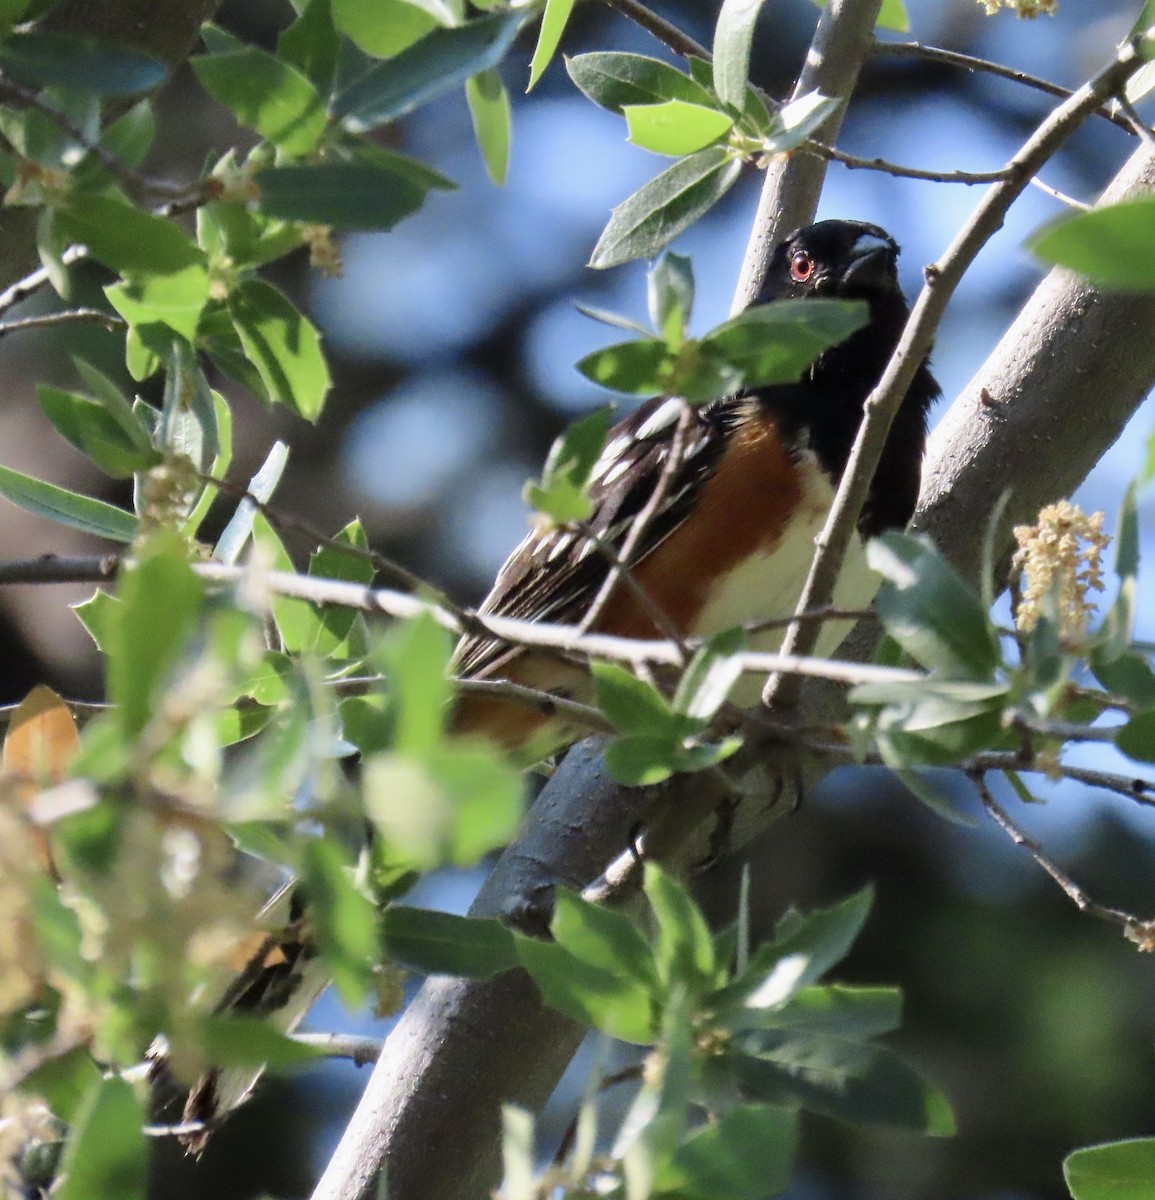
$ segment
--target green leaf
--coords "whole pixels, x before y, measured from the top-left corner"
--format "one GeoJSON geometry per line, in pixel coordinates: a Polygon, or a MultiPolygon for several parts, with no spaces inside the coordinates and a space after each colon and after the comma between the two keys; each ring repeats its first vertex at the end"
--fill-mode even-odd
{"type": "Polygon", "coordinates": [[[453,687],[447,668],[453,644],[449,633],[439,625],[431,614],[423,613],[408,621],[399,622],[390,629],[374,656],[381,664],[390,682],[397,715],[394,732],[394,745],[400,752],[419,758],[437,748],[441,741],[453,687]]]}
{"type": "Polygon", "coordinates": [[[209,294],[210,282],[207,270],[199,263],[181,270],[105,287],[105,294],[111,305],[130,325],[128,357],[129,370],[137,380],[153,375],[163,362],[163,351],[171,342],[170,329],[191,344],[195,338],[201,314],[209,294]],[[139,339],[140,355],[133,359],[133,337],[139,339]]]}
{"type": "Polygon", "coordinates": [[[865,302],[818,298],[803,300],[782,300],[749,308],[711,331],[700,340],[703,355],[718,358],[742,374],[742,387],[795,382],[820,353],[844,340],[869,321],[869,310],[865,302]]]}
{"type": "Polygon", "coordinates": [[[1115,746],[1130,759],[1143,762],[1155,762],[1155,708],[1134,714],[1115,736],[1115,746]]]}
{"type": "Polygon", "coordinates": [[[162,457],[152,446],[147,433],[135,419],[126,401],[120,400],[125,409],[116,415],[98,400],[42,385],[36,392],[42,407],[56,429],[70,442],[88,456],[103,471],[114,478],[130,478],[136,470],[144,470],[160,461],[162,457]]]}
{"type": "Polygon", "coordinates": [[[383,915],[382,932],[385,952],[397,962],[426,974],[445,974],[477,979],[486,979],[517,966],[519,962],[512,933],[496,919],[472,918],[407,906],[393,905],[383,915]]]}
{"type": "Polygon", "coordinates": [[[205,1058],[216,1067],[270,1067],[279,1070],[315,1062],[323,1056],[323,1049],[297,1042],[262,1018],[235,1014],[203,1016],[199,1022],[200,1046],[205,1058]]]}
{"type": "Polygon", "coordinates": [[[92,1087],[77,1111],[59,1172],[60,1183],[51,1191],[56,1200],[144,1200],[147,1190],[148,1153],[142,1128],[145,1114],[129,1083],[114,1075],[102,1079],[92,1087]]]}
{"type": "Polygon", "coordinates": [[[528,481],[523,494],[526,501],[534,510],[545,515],[558,525],[587,520],[594,510],[588,491],[591,472],[603,449],[612,414],[607,407],[596,410],[568,427],[552,444],[544,466],[540,482],[528,481]]]}
{"type": "Polygon", "coordinates": [[[442,743],[418,760],[398,754],[379,754],[370,759],[363,770],[366,813],[396,854],[405,856],[416,869],[428,869],[448,863],[470,867],[487,853],[507,843],[515,830],[523,808],[521,779],[517,771],[486,746],[442,743]]]}
{"type": "Polygon", "coordinates": [[[495,66],[502,60],[527,17],[525,10],[516,11],[475,19],[453,29],[435,29],[388,61],[377,64],[338,94],[333,103],[334,112],[353,133],[365,132],[395,119],[465,83],[469,77],[495,66]]]}
{"type": "Polygon", "coordinates": [[[1155,1138],[1136,1138],[1081,1148],[1069,1154],[1063,1163],[1064,1178],[1074,1200],[1149,1200],[1155,1189],[1155,1138]]]}
{"type": "Polygon", "coordinates": [[[1155,197],[1148,196],[1124,201],[1062,218],[1046,226],[1028,241],[1029,248],[1043,261],[1076,271],[1108,290],[1155,292],[1155,197]]]}
{"type": "Polygon", "coordinates": [[[132,514],[101,501],[75,493],[4,467],[0,467],[0,495],[27,511],[108,540],[131,544],[137,534],[137,520],[132,514]]]}
{"type": "Polygon", "coordinates": [[[714,942],[708,926],[700,910],[683,886],[653,863],[645,863],[644,891],[657,921],[658,933],[656,952],[657,968],[668,988],[680,985],[691,995],[699,993],[711,983],[715,971],[714,942]]]}
{"type": "Polygon", "coordinates": [[[734,123],[732,117],[711,107],[693,104],[677,99],[654,105],[629,105],[624,108],[629,134],[628,140],[641,148],[660,154],[680,157],[701,150],[728,134],[734,123]]]}
{"type": "MultiPolygon", "coordinates": [[[[780,1029],[833,1034],[857,1038],[867,1038],[890,1032],[900,1026],[903,995],[898,988],[829,985],[802,988],[784,1007],[773,1010],[745,1009],[748,1018],[759,1019],[762,1026],[780,1029]]],[[[742,1028],[741,1024],[736,1020],[726,1022],[729,1028],[742,1028]]]]}
{"type": "Polygon", "coordinates": [[[127,276],[163,275],[179,272],[190,267],[206,267],[205,256],[173,221],[149,214],[113,196],[85,195],[69,195],[58,211],[58,220],[67,238],[87,246],[90,257],[127,276]]]}
{"type": "MultiPolygon", "coordinates": [[[[330,0],[308,0],[297,19],[279,35],[276,58],[296,68],[310,80],[322,95],[327,95],[331,87],[340,46],[340,38],[334,24],[330,0]]],[[[356,4],[358,12],[377,12],[383,5],[368,6],[356,4]]]]}
{"type": "Polygon", "coordinates": [[[595,662],[592,667],[597,705],[622,733],[651,734],[666,737],[671,729],[681,728],[683,724],[673,712],[663,696],[653,685],[639,678],[623,667],[611,662],[595,662]]]}
{"type": "Polygon", "coordinates": [[[261,210],[269,216],[327,225],[340,230],[389,230],[401,220],[419,209],[428,191],[411,180],[393,171],[371,163],[355,162],[281,166],[262,170],[254,178],[261,191],[261,210]]]}
{"type": "Polygon", "coordinates": [[[572,81],[592,101],[602,107],[622,115],[629,105],[655,105],[670,100],[680,100],[691,104],[712,107],[713,97],[709,89],[667,63],[660,60],[636,54],[613,52],[593,52],[566,59],[566,67],[572,81]]]}
{"type": "Polygon", "coordinates": [[[667,251],[647,274],[647,291],[648,313],[651,321],[671,350],[676,351],[682,344],[692,313],[694,294],[694,278],[690,259],[667,251]]]}
{"type": "Polygon", "coordinates": [[[574,6],[574,0],[546,0],[545,6],[537,42],[531,63],[529,82],[526,91],[531,91],[554,56],[574,6]]]}
{"type": "Polygon", "coordinates": [[[1094,675],[1108,692],[1124,698],[1140,708],[1155,708],[1155,674],[1149,661],[1138,653],[1126,652],[1110,660],[1092,655],[1091,664],[1094,675]]]}
{"type": "Polygon", "coordinates": [[[333,23],[363,52],[375,58],[390,58],[406,49],[438,26],[439,22],[430,12],[404,0],[376,0],[371,5],[359,0],[332,0],[333,23]]]}
{"type": "MultiPolygon", "coordinates": [[[[246,498],[240,502],[217,542],[212,556],[219,561],[229,564],[236,563],[246,543],[253,532],[258,511],[254,503],[246,498]]],[[[250,480],[245,490],[262,504],[270,499],[280,480],[288,460],[289,449],[282,441],[275,441],[258,472],[250,480]]]]}
{"type": "Polygon", "coordinates": [[[653,1002],[649,991],[634,979],[586,963],[558,944],[535,939],[515,932],[514,937],[520,962],[532,977],[546,1003],[571,1018],[622,1040],[640,1044],[650,1044],[655,1038],[655,1016],[653,1002]]]}
{"type": "Polygon", "coordinates": [[[735,1106],[689,1136],[676,1150],[671,1161],[657,1172],[653,1194],[657,1198],[668,1196],[680,1200],[762,1200],[789,1187],[798,1135],[798,1115],[790,1109],[759,1104],[744,1104],[735,1106]]]}
{"type": "Polygon", "coordinates": [[[246,356],[259,373],[271,400],[286,404],[306,420],[315,421],[319,415],[331,381],[316,329],[277,289],[261,280],[249,279],[237,286],[229,296],[228,307],[246,356]]]}
{"type": "Polygon", "coordinates": [[[700,151],[672,165],[616,207],[591,256],[589,265],[599,269],[615,266],[639,258],[652,258],[714,205],[736,181],[741,171],[741,162],[724,147],[714,146],[700,151]]]}
{"type": "Polygon", "coordinates": [[[964,583],[928,540],[892,531],[868,543],[867,556],[869,565],[885,577],[875,602],[886,632],[922,665],[950,676],[974,679],[988,679],[1000,661],[999,641],[978,596],[964,583]]]}
{"type": "MultiPolygon", "coordinates": [[[[899,32],[908,32],[910,28],[909,16],[906,11],[904,0],[882,0],[876,23],[877,27],[889,29],[899,32]]],[[[826,7],[827,0],[813,0],[817,7],[821,9],[826,7]]]]}
{"type": "Polygon", "coordinates": [[[659,991],[659,979],[653,953],[636,924],[626,914],[584,901],[578,894],[559,886],[556,890],[556,902],[551,931],[557,943],[583,962],[632,979],[656,995],[659,991]]]}
{"type": "Polygon", "coordinates": [[[120,159],[133,168],[141,166],[153,143],[156,130],[156,117],[150,100],[143,100],[130,108],[105,129],[101,136],[101,143],[120,159]]]}
{"type": "Polygon", "coordinates": [[[677,364],[677,359],[662,339],[648,338],[615,344],[592,353],[582,358],[576,365],[578,371],[601,386],[627,394],[649,396],[663,392],[677,364]]]}
{"type": "Polygon", "coordinates": [[[697,721],[709,721],[726,700],[731,689],[743,672],[739,656],[745,646],[746,636],[740,627],[713,636],[698,650],[682,674],[672,701],[673,709],[697,721]]]}
{"type": "Polygon", "coordinates": [[[716,23],[713,46],[713,70],[714,90],[722,101],[739,110],[744,106],[748,81],[750,53],[755,24],[764,0],[724,0],[716,23]]]}
{"type": "Polygon", "coordinates": [[[496,186],[503,186],[507,177],[510,154],[511,132],[511,108],[509,95],[496,69],[491,68],[469,77],[465,87],[474,133],[490,178],[496,186]]]}
{"type": "Polygon", "coordinates": [[[949,1137],[955,1128],[948,1101],[895,1052],[886,1047],[827,1035],[805,1035],[765,1031],[738,1036],[737,1045],[758,1050],[757,1054],[726,1053],[706,1064],[706,1074],[715,1078],[730,1075],[743,1098],[775,1104],[799,1103],[810,1111],[854,1123],[881,1125],[949,1137]]]}
{"type": "MultiPolygon", "coordinates": [[[[375,568],[372,562],[362,555],[344,553],[334,546],[323,546],[311,556],[308,574],[313,577],[366,584],[371,582],[375,574],[375,568]]],[[[304,652],[327,656],[339,655],[358,615],[354,609],[337,606],[319,606],[316,610],[317,624],[313,638],[301,648],[304,652]]],[[[368,539],[359,518],[355,518],[336,534],[335,541],[360,550],[368,550],[368,539]]]]}
{"type": "Polygon", "coordinates": [[[139,50],[79,34],[25,31],[9,34],[0,44],[0,68],[22,82],[38,86],[50,86],[80,90],[100,96],[124,96],[151,90],[163,82],[168,72],[165,64],[139,50]]]}
{"type": "Polygon", "coordinates": [[[909,32],[911,28],[910,19],[903,0],[882,0],[876,24],[877,27],[888,29],[898,32],[909,32]]]}
{"type": "Polygon", "coordinates": [[[306,154],[316,146],[325,130],[326,114],[322,100],[310,79],[291,65],[256,47],[247,47],[242,50],[193,58],[190,63],[200,82],[215,100],[227,106],[242,124],[254,129],[286,154],[296,157],[306,154]]]}
{"type": "Polygon", "coordinates": [[[770,154],[782,154],[794,149],[821,127],[842,102],[838,99],[825,96],[815,90],[782,106],[772,118],[770,131],[763,139],[764,152],[770,154]]]}
{"type": "Polygon", "coordinates": [[[353,882],[347,866],[344,852],[334,841],[314,838],[305,841],[301,874],[301,885],[307,901],[307,909],[321,955],[333,974],[333,982],[346,1005],[352,1008],[362,1003],[371,980],[373,966],[379,961],[377,914],[371,901],[353,882]]]}
{"type": "Polygon", "coordinates": [[[108,643],[107,686],[125,737],[130,739],[138,735],[154,714],[154,696],[191,637],[204,602],[204,587],[187,561],[182,545],[174,537],[160,536],[150,540],[122,570],[119,581],[117,619],[105,633],[108,643]]]}
{"type": "Polygon", "coordinates": [[[708,1001],[722,1019],[735,1008],[759,1010],[780,1009],[802,989],[814,983],[848,953],[866,920],[873,898],[873,888],[867,887],[827,909],[818,909],[803,917],[793,912],[781,922],[775,938],[762,946],[751,956],[745,970],[730,984],[714,993],[708,1001]]]}
{"type": "Polygon", "coordinates": [[[679,771],[680,757],[670,735],[628,734],[615,739],[604,751],[605,763],[611,774],[618,782],[630,787],[647,787],[663,782],[679,771]]]}

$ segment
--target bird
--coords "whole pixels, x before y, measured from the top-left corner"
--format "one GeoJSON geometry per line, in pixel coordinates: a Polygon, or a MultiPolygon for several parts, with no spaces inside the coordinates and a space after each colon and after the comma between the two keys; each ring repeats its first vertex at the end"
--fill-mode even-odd
{"type": "MultiPolygon", "coordinates": [[[[748,389],[689,411],[678,397],[654,397],[612,428],[589,480],[593,512],[582,531],[564,527],[535,528],[505,561],[477,614],[579,625],[602,590],[617,551],[666,472],[661,503],[645,525],[628,566],[635,586],[618,583],[589,626],[589,631],[633,638],[704,638],[736,626],[751,626],[792,614],[864,412],[864,403],[885,369],[910,313],[897,275],[898,245],[890,234],[874,224],[836,218],[791,231],[774,249],[755,304],[821,297],[867,301],[868,323],[820,355],[796,382],[748,389]],[[672,474],[667,465],[679,445],[672,474]]],[[[925,359],[920,364],[893,420],[833,601],[842,610],[868,606],[878,583],[865,565],[864,540],[908,523],[917,502],[930,406],[941,393],[925,359]]],[[[593,691],[583,665],[540,648],[522,647],[469,631],[458,643],[451,666],[460,679],[507,682],[586,702],[593,691]]],[[[515,755],[528,747],[553,748],[580,735],[556,715],[488,691],[460,695],[450,721],[453,732],[480,735],[515,755]]],[[[849,630],[847,623],[827,622],[815,653],[830,654],[849,630]]],[[[730,697],[744,708],[757,702],[761,681],[747,676],[730,697]]],[[[777,649],[781,629],[754,635],[750,648],[777,649]]]]}
{"type": "MultiPolygon", "coordinates": [[[[796,230],[775,246],[756,303],[824,297],[866,300],[869,322],[819,356],[795,383],[753,388],[688,411],[680,397],[655,397],[610,429],[591,476],[592,513],[583,531],[565,527],[533,528],[507,559],[477,613],[579,625],[603,588],[617,553],[675,457],[658,506],[643,527],[628,568],[647,601],[619,581],[590,630],[625,637],[706,637],[726,629],[790,615],[797,601],[821,530],[870,395],[897,344],[909,312],[897,279],[898,244],[875,224],[830,219],[796,230]]],[[[327,971],[311,941],[299,891],[289,882],[267,903],[260,925],[266,932],[217,1009],[270,1017],[291,1030],[328,981],[327,971]]],[[[839,607],[858,608],[869,602],[875,587],[864,564],[863,539],[906,525],[917,501],[929,406],[941,394],[925,360],[920,365],[894,419],[835,598],[839,607]]],[[[469,632],[458,643],[449,667],[459,678],[517,683],[556,695],[588,700],[593,688],[585,667],[555,654],[469,632]]],[[[500,695],[459,694],[449,720],[450,733],[482,737],[532,762],[581,734],[556,716],[500,695]]],[[[249,1096],[262,1070],[210,1070],[187,1092],[182,1120],[192,1123],[182,1142],[198,1154],[217,1120],[249,1096]]],[[[166,1080],[165,1050],[160,1045],[152,1057],[152,1078],[159,1091],[166,1080]]],[[[758,700],[761,680],[753,679],[731,699],[746,707],[758,700]]],[[[827,628],[816,652],[829,653],[845,633],[847,626],[827,628]]],[[[768,630],[750,639],[755,648],[773,648],[782,635],[768,630]]]]}

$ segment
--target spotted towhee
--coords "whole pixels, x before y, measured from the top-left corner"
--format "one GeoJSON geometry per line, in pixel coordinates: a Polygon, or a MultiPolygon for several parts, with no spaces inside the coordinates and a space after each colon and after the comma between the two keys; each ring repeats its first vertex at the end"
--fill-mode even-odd
{"type": "MultiPolygon", "coordinates": [[[[896,276],[897,245],[883,229],[864,223],[831,219],[795,231],[776,248],[756,303],[813,297],[865,299],[870,309],[869,323],[819,357],[796,383],[763,387],[708,404],[681,418],[684,406],[677,398],[656,397],[613,428],[592,474],[590,536],[559,527],[529,533],[502,567],[480,613],[579,624],[602,587],[614,558],[604,547],[620,548],[658,486],[664,487],[661,504],[648,521],[629,563],[637,588],[618,584],[591,626],[599,632],[631,637],[701,636],[790,615],[797,601],[820,532],[860,423],[864,404],[896,346],[909,311],[896,276]]],[[[834,601],[848,610],[868,604],[876,587],[864,565],[862,539],[908,523],[918,495],[929,405],[941,392],[924,361],[894,420],[834,601]]],[[[583,668],[555,655],[468,635],[457,647],[453,666],[462,678],[508,681],[584,699],[591,688],[583,668]]],[[[546,734],[547,714],[514,701],[477,694],[461,697],[452,722],[458,731],[479,733],[514,751],[546,734]]],[[[833,652],[848,627],[828,622],[817,653],[833,652]]],[[[781,630],[756,635],[751,641],[762,650],[778,646],[781,630]]],[[[758,680],[731,695],[738,704],[755,703],[758,680]]],[[[554,719],[554,742],[570,740],[554,719]]]]}
{"type": "MultiPolygon", "coordinates": [[[[869,324],[819,357],[797,383],[755,389],[688,412],[679,400],[657,397],[612,428],[592,476],[590,536],[561,528],[531,532],[508,558],[480,612],[572,624],[580,623],[603,587],[616,552],[661,485],[661,502],[645,524],[629,566],[648,603],[620,581],[591,626],[597,631],[632,637],[699,636],[788,615],[794,608],[838,479],[844,469],[868,396],[897,343],[908,313],[896,276],[897,244],[879,227],[850,221],[824,221],[793,233],[775,250],[758,303],[817,296],[866,299],[871,307],[869,324]]],[[[263,938],[219,1009],[276,1015],[282,1027],[292,1028],[327,980],[291,884],[271,902],[262,924],[282,931],[263,938]]],[[[917,374],[891,429],[858,529],[864,538],[906,524],[917,500],[928,407],[940,391],[924,362],[917,374]]],[[[591,687],[585,670],[561,656],[469,635],[457,647],[453,668],[464,678],[515,681],[548,692],[584,697],[591,687]]],[[[574,737],[539,709],[489,695],[461,695],[451,722],[459,732],[480,732],[508,749],[521,750],[540,735],[554,745],[574,737]]],[[[211,1123],[250,1092],[259,1070],[207,1073],[188,1093],[183,1120],[211,1123]]],[[[848,609],[867,604],[875,589],[861,562],[859,538],[835,600],[848,609]]],[[[818,646],[821,654],[833,650],[846,629],[834,627],[818,646]]],[[[756,701],[760,681],[731,697],[743,705],[756,701]]],[[[199,1151],[209,1134],[194,1127],[184,1140],[199,1151]]],[[[763,648],[775,646],[782,635],[769,631],[751,640],[763,648]]],[[[165,1078],[163,1052],[156,1052],[153,1074],[165,1078]]]]}

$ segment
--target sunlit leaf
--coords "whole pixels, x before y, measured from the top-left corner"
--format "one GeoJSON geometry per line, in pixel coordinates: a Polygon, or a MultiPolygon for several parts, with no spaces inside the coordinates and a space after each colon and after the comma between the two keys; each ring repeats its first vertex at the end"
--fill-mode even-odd
{"type": "Polygon", "coordinates": [[[559,44],[574,6],[574,0],[546,0],[537,42],[531,63],[529,82],[526,91],[532,89],[552,60],[559,44]]]}
{"type": "Polygon", "coordinates": [[[383,914],[382,927],[385,950],[395,961],[426,974],[449,974],[478,979],[485,979],[519,964],[512,933],[497,920],[473,918],[407,906],[393,905],[383,914]]]}
{"type": "Polygon", "coordinates": [[[677,162],[646,184],[616,208],[592,253],[589,265],[596,268],[607,268],[640,258],[652,258],[714,205],[736,181],[741,171],[741,162],[730,155],[726,148],[714,146],[704,149],[677,162]]]}
{"type": "Polygon", "coordinates": [[[528,16],[524,9],[480,18],[451,29],[435,29],[388,61],[377,64],[338,94],[333,103],[334,112],[352,132],[363,132],[391,121],[465,82],[469,77],[495,66],[502,60],[528,16]]]}
{"type": "Polygon", "coordinates": [[[744,104],[749,72],[749,60],[755,25],[764,0],[723,0],[716,24],[713,46],[713,69],[714,89],[721,101],[740,109],[744,104]]]}
{"type": "Polygon", "coordinates": [[[1081,1148],[1071,1153],[1063,1162],[1064,1177],[1074,1200],[1149,1200],[1155,1189],[1155,1138],[1137,1138],[1081,1148]]]}
{"type": "Polygon", "coordinates": [[[165,64],[139,50],[79,34],[29,30],[9,34],[0,45],[0,68],[23,82],[39,86],[53,86],[83,90],[102,96],[120,96],[136,94],[157,87],[168,75],[165,64]]]}
{"type": "Polygon", "coordinates": [[[305,155],[316,145],[325,129],[326,119],[324,104],[311,81],[293,66],[257,47],[247,47],[241,50],[195,57],[189,61],[200,82],[213,97],[230,109],[241,123],[250,127],[291,156],[305,155]]]}
{"type": "Polygon", "coordinates": [[[32,513],[112,541],[128,543],[134,540],[137,530],[137,520],[131,513],[106,503],[56,486],[4,467],[0,467],[0,496],[32,513]]]}
{"type": "Polygon", "coordinates": [[[511,137],[511,109],[509,95],[498,72],[492,68],[470,77],[466,83],[466,94],[475,136],[490,178],[498,186],[504,186],[508,171],[511,137]]]}
{"type": "Polygon", "coordinates": [[[1045,227],[1028,242],[1032,251],[1042,260],[1077,271],[1105,289],[1142,292],[1155,291],[1155,197],[1148,196],[1123,201],[1065,217],[1045,227]]]}

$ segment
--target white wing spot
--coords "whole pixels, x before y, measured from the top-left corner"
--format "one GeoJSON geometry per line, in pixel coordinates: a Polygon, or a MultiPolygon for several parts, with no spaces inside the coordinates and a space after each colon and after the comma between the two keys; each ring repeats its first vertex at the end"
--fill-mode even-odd
{"type": "Polygon", "coordinates": [[[653,437],[672,425],[678,420],[684,403],[680,398],[675,397],[666,400],[655,411],[639,428],[636,435],[638,440],[645,440],[653,437]]]}

